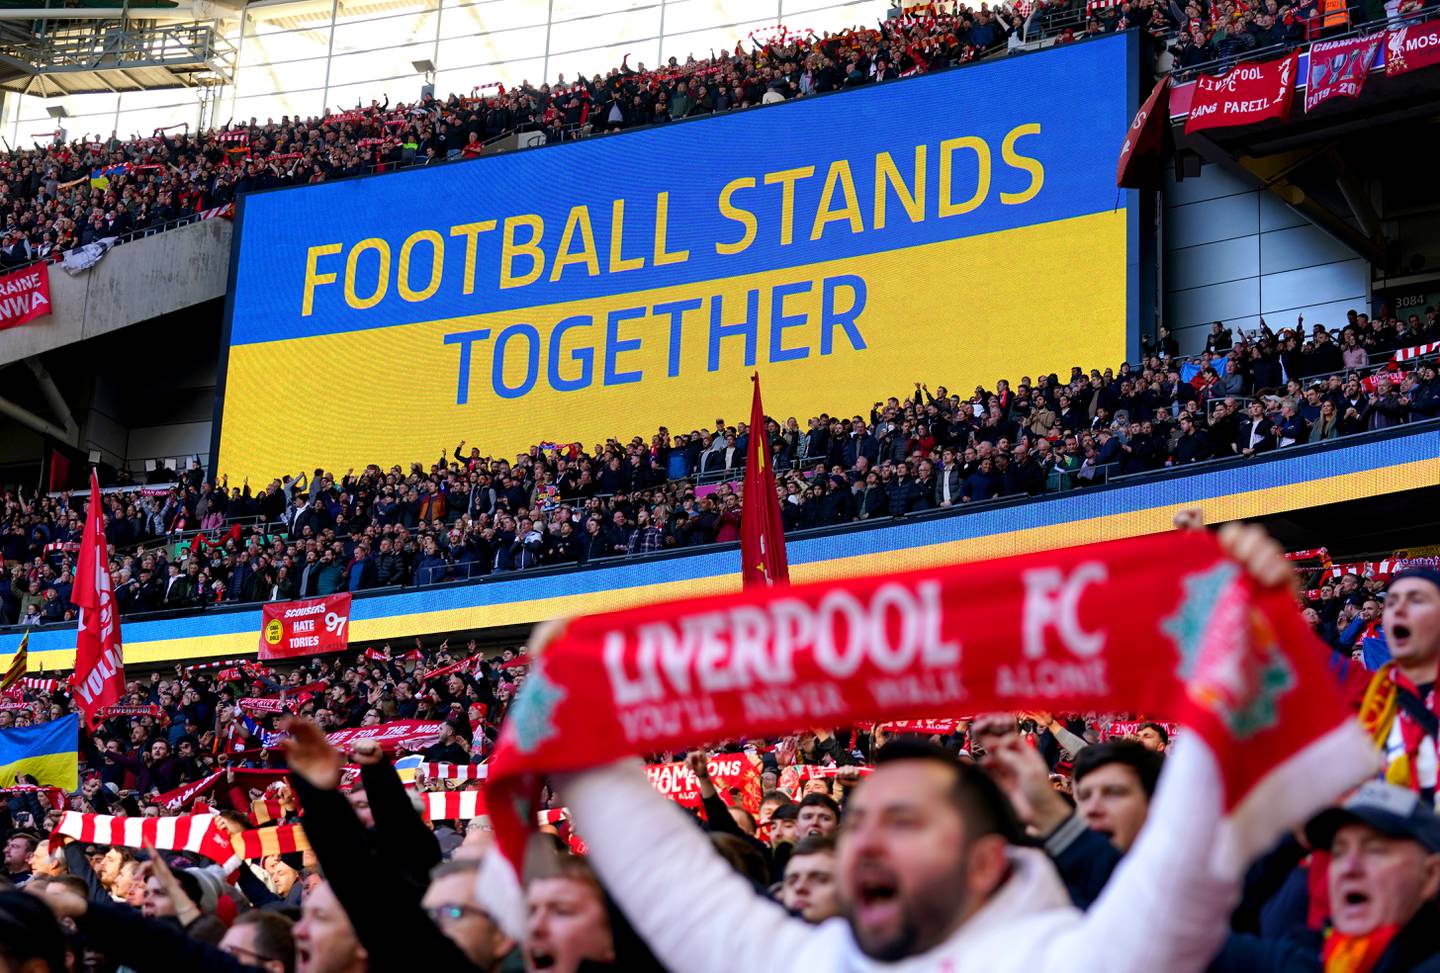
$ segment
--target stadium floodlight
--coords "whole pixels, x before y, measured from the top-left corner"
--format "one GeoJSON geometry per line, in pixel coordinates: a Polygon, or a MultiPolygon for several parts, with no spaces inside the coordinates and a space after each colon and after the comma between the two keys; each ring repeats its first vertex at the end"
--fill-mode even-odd
{"type": "Polygon", "coordinates": [[[428,75],[435,71],[435,66],[431,60],[426,59],[420,60],[412,61],[412,66],[417,73],[428,75]]]}
{"type": "Polygon", "coordinates": [[[61,119],[69,117],[68,109],[62,105],[56,105],[54,106],[47,106],[47,112],[49,116],[55,119],[61,119]]]}

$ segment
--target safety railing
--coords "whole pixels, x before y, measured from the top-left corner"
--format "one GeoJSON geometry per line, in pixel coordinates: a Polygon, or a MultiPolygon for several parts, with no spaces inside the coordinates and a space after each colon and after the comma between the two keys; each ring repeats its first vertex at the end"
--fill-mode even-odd
{"type": "MultiPolygon", "coordinates": [[[[1115,466],[1096,467],[1097,475],[1093,482],[1070,485],[1053,482],[1047,485],[1045,495],[1126,485],[1151,477],[1183,474],[1219,468],[1226,465],[1243,465],[1343,447],[1343,440],[1311,444],[1298,444],[1247,458],[1234,455],[1226,455],[1195,463],[1129,474],[1119,473],[1115,466]]],[[[521,570],[495,572],[482,562],[473,562],[456,570],[454,564],[449,567],[453,575],[428,586],[501,583],[520,577],[541,577],[562,574],[587,567],[633,563],[725,548],[726,544],[667,548],[661,553],[618,554],[595,559],[582,564],[544,564],[521,570]]],[[[1007,494],[980,501],[908,513],[900,517],[885,516],[847,523],[787,532],[787,538],[797,539],[881,527],[885,525],[969,515],[1038,498],[1007,494]]],[[[125,614],[126,621],[184,617],[203,612],[226,612],[251,610],[262,601],[244,602],[227,601],[208,605],[202,609],[182,609],[125,614]]],[[[1419,430],[1440,431],[1440,418],[1415,421],[1390,429],[1353,434],[1350,439],[1412,433],[1419,430]]],[[[363,590],[363,596],[413,589],[415,585],[391,586],[363,590]]],[[[0,626],[0,631],[17,631],[19,626],[0,626]]]]}
{"type": "MultiPolygon", "coordinates": [[[[1273,44],[1234,50],[1201,63],[1175,69],[1172,73],[1172,80],[1177,83],[1189,81],[1201,74],[1218,74],[1228,70],[1236,64],[1273,59],[1296,49],[1304,49],[1315,42],[1337,40],[1361,36],[1385,29],[1422,21],[1437,14],[1433,6],[1413,14],[1397,15],[1356,23],[1350,22],[1350,16],[1364,9],[1357,4],[1346,8],[1347,27],[1342,28],[1306,27],[1305,36],[1273,44]]],[[[1184,28],[1164,34],[1160,39],[1168,43],[1177,38],[1184,28]]]]}
{"type": "MultiPolygon", "coordinates": [[[[112,239],[115,246],[152,236],[211,218],[217,215],[213,209],[183,215],[160,223],[130,230],[105,239],[112,239]]],[[[70,251],[62,251],[57,249],[43,256],[38,256],[15,263],[0,263],[0,269],[7,273],[40,264],[59,264],[70,251]]]]}

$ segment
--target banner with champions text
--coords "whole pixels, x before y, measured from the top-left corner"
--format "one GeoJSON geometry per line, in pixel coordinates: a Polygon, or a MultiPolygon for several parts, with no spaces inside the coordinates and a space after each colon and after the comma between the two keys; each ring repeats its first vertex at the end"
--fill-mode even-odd
{"type": "Polygon", "coordinates": [[[283,659],[343,651],[348,647],[348,624],[351,607],[351,593],[341,592],[318,598],[276,603],[263,604],[259,656],[261,660],[283,659]]]}
{"type": "Polygon", "coordinates": [[[1315,42],[1309,50],[1308,73],[1304,107],[1307,113],[1334,97],[1358,98],[1362,90],[1381,43],[1382,34],[1340,40],[1315,42]]]}
{"type": "Polygon", "coordinates": [[[1330,652],[1307,628],[1288,589],[1262,589],[1202,531],[1149,536],[1003,560],[669,602],[573,620],[536,660],[503,725],[487,778],[492,819],[503,850],[518,862],[544,777],[608,764],[618,755],[679,749],[718,739],[773,736],[805,727],[920,718],[939,713],[1032,710],[1172,713],[1214,756],[1227,821],[1215,858],[1231,868],[1375,768],[1375,754],[1324,668],[1330,652]]]}
{"type": "MultiPolygon", "coordinates": [[[[707,770],[717,791],[722,795],[733,794],[739,799],[735,802],[753,815],[758,814],[762,795],[759,773],[754,759],[743,753],[724,753],[711,756],[707,762],[707,770]]],[[[660,792],[683,806],[696,809],[702,808],[702,801],[698,777],[682,762],[647,765],[646,772],[651,784],[660,792]]]]}
{"type": "Polygon", "coordinates": [[[0,276],[0,330],[17,326],[52,313],[47,263],[41,262],[0,276]]]}

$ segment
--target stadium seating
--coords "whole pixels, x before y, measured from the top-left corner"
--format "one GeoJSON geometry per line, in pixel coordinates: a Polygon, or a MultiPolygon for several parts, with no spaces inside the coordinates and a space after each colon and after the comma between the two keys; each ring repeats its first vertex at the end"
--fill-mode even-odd
{"type": "MultiPolygon", "coordinates": [[[[320,470],[276,479],[262,489],[204,482],[198,465],[168,484],[164,469],[150,484],[122,484],[106,498],[119,606],[127,614],[405,585],[429,585],[545,566],[587,564],[738,539],[739,483],[752,430],[743,423],[721,424],[715,430],[667,431],[602,444],[540,442],[512,461],[460,444],[435,462],[341,474],[320,470]]],[[[1179,360],[1167,334],[1141,365],[1006,382],[966,397],[923,383],[865,414],[772,419],[765,435],[781,478],[782,516],[789,532],[1088,487],[1196,463],[1239,458],[1440,417],[1440,386],[1435,367],[1440,320],[1432,309],[1403,321],[1357,315],[1335,338],[1320,325],[1238,337],[1217,323],[1198,359],[1179,360]]],[[[76,509],[64,496],[28,498],[8,496],[1,542],[9,572],[0,582],[0,622],[40,624],[73,620],[71,563],[82,525],[76,509]]]]}

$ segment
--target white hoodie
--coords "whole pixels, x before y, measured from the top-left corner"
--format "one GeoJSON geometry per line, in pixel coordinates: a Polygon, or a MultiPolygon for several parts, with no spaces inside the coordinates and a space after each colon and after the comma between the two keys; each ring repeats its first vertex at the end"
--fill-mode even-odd
{"type": "Polygon", "coordinates": [[[660,961],[674,973],[793,973],[797,970],[848,973],[1085,973],[1185,973],[1203,970],[1222,943],[1240,884],[1239,875],[1217,876],[1210,868],[1214,839],[1222,819],[1220,776],[1209,749],[1184,741],[1172,751],[1146,827],[1088,914],[1074,908],[1050,860],[1039,850],[1014,848],[1012,874],[988,902],[945,942],[925,954],[889,964],[863,955],[846,921],[837,917],[815,927],[791,916],[779,905],[756,895],[748,882],[715,854],[708,839],[678,808],[652,788],[635,761],[559,778],[560,787],[598,876],[660,961]]]}

